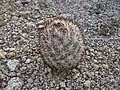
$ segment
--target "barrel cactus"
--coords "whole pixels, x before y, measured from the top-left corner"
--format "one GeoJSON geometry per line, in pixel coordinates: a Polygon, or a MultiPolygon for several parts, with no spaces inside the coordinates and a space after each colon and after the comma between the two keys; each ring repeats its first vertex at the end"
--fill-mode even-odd
{"type": "Polygon", "coordinates": [[[39,27],[40,45],[40,52],[44,62],[49,66],[52,67],[59,69],[69,69],[75,67],[80,62],[81,56],[83,50],[84,44],[83,33],[81,32],[83,32],[82,28],[78,28],[77,25],[73,24],[72,21],[69,20],[64,18],[49,18],[44,21],[44,27],[43,24],[42,26],[43,22],[39,25],[40,29],[39,27]]]}

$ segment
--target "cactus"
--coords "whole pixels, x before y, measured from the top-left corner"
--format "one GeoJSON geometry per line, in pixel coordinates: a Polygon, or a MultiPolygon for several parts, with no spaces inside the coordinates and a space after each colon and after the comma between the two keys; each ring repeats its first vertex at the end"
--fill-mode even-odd
{"type": "Polygon", "coordinates": [[[78,66],[76,65],[80,62],[81,56],[83,50],[84,44],[83,31],[82,27],[81,29],[76,26],[78,25],[73,24],[72,21],[69,20],[64,18],[48,18],[48,19],[41,23],[39,25],[40,28],[39,29],[40,51],[42,57],[44,62],[49,66],[53,68],[53,67],[57,69],[68,69],[78,66]],[[44,27],[43,25],[44,23],[44,27]]]}

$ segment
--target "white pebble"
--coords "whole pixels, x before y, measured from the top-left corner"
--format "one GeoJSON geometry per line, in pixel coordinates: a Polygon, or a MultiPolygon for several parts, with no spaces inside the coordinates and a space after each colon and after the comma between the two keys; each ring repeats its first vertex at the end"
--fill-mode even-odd
{"type": "Polygon", "coordinates": [[[14,77],[9,80],[7,85],[4,90],[21,90],[23,83],[23,82],[20,78],[16,77],[14,77]]]}
{"type": "Polygon", "coordinates": [[[7,65],[11,71],[14,71],[16,67],[19,63],[19,61],[17,60],[8,60],[7,65]]]}

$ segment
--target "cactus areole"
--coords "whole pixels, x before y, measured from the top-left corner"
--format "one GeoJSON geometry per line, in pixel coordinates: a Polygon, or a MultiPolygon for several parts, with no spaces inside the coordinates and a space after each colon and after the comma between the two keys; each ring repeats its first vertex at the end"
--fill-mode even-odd
{"type": "Polygon", "coordinates": [[[42,24],[38,25],[40,26],[39,31],[40,39],[40,52],[44,62],[50,66],[50,67],[54,67],[59,69],[60,68],[67,68],[69,69],[76,66],[80,61],[81,57],[81,52],[82,54],[84,44],[83,43],[83,30],[77,27],[77,25],[73,24],[70,20],[62,18],[49,18],[45,20],[43,24],[43,21],[42,24]],[[43,26],[44,24],[44,28],[43,26]]]}

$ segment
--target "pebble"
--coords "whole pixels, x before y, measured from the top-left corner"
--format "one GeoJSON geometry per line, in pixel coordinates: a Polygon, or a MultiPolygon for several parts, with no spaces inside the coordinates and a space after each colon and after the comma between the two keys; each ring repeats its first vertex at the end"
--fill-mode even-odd
{"type": "Polygon", "coordinates": [[[7,53],[7,58],[11,59],[11,58],[15,57],[16,53],[14,52],[11,52],[7,53]]]}
{"type": "Polygon", "coordinates": [[[47,0],[48,4],[49,3],[53,2],[53,0],[47,0]]]}
{"type": "Polygon", "coordinates": [[[67,14],[61,14],[60,17],[67,18],[75,17],[71,14],[69,13],[65,13],[67,14]]]}
{"type": "Polygon", "coordinates": [[[27,64],[31,62],[31,60],[32,59],[28,58],[25,63],[27,64]]]}
{"type": "Polygon", "coordinates": [[[94,52],[94,49],[90,49],[91,52],[94,52]]]}
{"type": "Polygon", "coordinates": [[[80,75],[80,73],[76,73],[73,77],[73,79],[77,79],[80,75]]]}
{"type": "Polygon", "coordinates": [[[94,64],[94,68],[97,70],[100,66],[96,64],[94,64]]]}
{"type": "Polygon", "coordinates": [[[119,51],[120,51],[120,47],[119,45],[116,49],[119,51]]]}
{"type": "Polygon", "coordinates": [[[93,0],[93,2],[98,2],[98,0],[93,0]]]}
{"type": "Polygon", "coordinates": [[[36,87],[34,87],[30,90],[38,90],[38,88],[36,87]]]}
{"type": "Polygon", "coordinates": [[[18,77],[14,77],[9,80],[7,85],[4,90],[21,90],[23,83],[23,81],[18,77]]]}
{"type": "Polygon", "coordinates": [[[11,48],[7,47],[9,48],[4,48],[5,51],[14,51],[15,49],[16,48],[11,48]]]}
{"type": "Polygon", "coordinates": [[[33,83],[33,79],[31,78],[30,77],[27,81],[29,82],[27,83],[33,83]]]}
{"type": "Polygon", "coordinates": [[[41,20],[36,23],[38,24],[44,24],[45,21],[43,20],[41,20]]]}
{"type": "Polygon", "coordinates": [[[89,81],[91,80],[87,80],[87,82],[86,80],[84,84],[86,87],[90,87],[91,82],[89,81]]]}
{"type": "Polygon", "coordinates": [[[13,16],[12,19],[14,20],[18,20],[18,17],[17,16],[13,16]]]}
{"type": "Polygon", "coordinates": [[[0,56],[1,58],[5,58],[6,52],[2,49],[0,49],[0,56]]]}
{"type": "Polygon", "coordinates": [[[52,82],[50,82],[50,87],[53,87],[54,85],[54,83],[52,82]]]}
{"type": "MultiPolygon", "coordinates": [[[[23,16],[27,15],[31,13],[30,11],[22,11],[18,13],[23,16]]],[[[21,19],[22,19],[22,18],[21,17],[21,19]]]]}
{"type": "Polygon", "coordinates": [[[39,25],[38,28],[40,29],[44,28],[44,25],[39,25]]]}
{"type": "Polygon", "coordinates": [[[39,29],[44,28],[45,27],[44,22],[46,21],[43,20],[41,20],[36,23],[37,24],[39,29]]]}
{"type": "Polygon", "coordinates": [[[110,67],[106,64],[101,65],[104,67],[102,68],[106,68],[106,69],[110,67]]]}
{"type": "Polygon", "coordinates": [[[65,82],[60,82],[61,87],[65,87],[65,82]]]}
{"type": "Polygon", "coordinates": [[[5,42],[2,40],[0,40],[0,44],[3,44],[5,42]]]}
{"type": "Polygon", "coordinates": [[[26,24],[29,26],[36,26],[34,22],[27,22],[26,24]]]}
{"type": "Polygon", "coordinates": [[[88,2],[84,2],[83,5],[84,8],[87,9],[92,7],[88,2]]]}
{"type": "Polygon", "coordinates": [[[120,28],[118,31],[118,36],[120,36],[120,28]]]}
{"type": "Polygon", "coordinates": [[[12,60],[8,60],[7,62],[7,65],[11,71],[14,71],[16,67],[19,63],[19,60],[14,60],[16,59],[12,60]]]}
{"type": "Polygon", "coordinates": [[[95,59],[93,60],[95,64],[96,63],[99,61],[95,59]]]}
{"type": "Polygon", "coordinates": [[[75,73],[79,73],[80,72],[76,69],[71,70],[75,73]]]}

